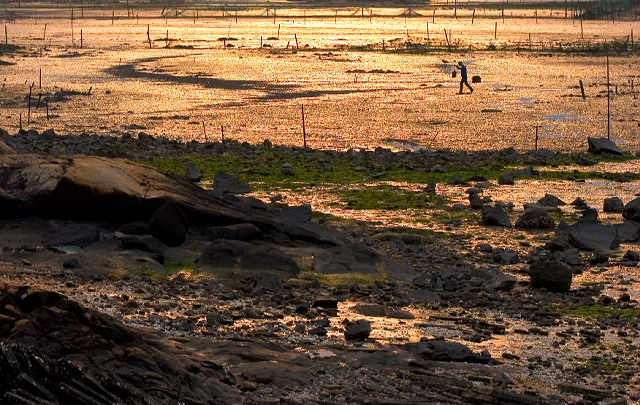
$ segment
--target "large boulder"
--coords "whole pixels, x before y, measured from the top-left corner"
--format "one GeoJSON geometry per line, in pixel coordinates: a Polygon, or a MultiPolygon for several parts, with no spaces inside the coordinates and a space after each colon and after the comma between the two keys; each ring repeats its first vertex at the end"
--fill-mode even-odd
{"type": "Polygon", "coordinates": [[[621,198],[617,197],[612,197],[610,198],[605,198],[603,204],[603,210],[604,212],[615,213],[622,213],[624,210],[625,205],[621,198]]]}
{"type": "Polygon", "coordinates": [[[10,147],[0,140],[0,155],[13,154],[15,154],[15,150],[14,152],[10,147]]]}
{"type": "Polygon", "coordinates": [[[251,189],[248,184],[228,174],[224,173],[220,173],[215,176],[213,185],[213,189],[218,192],[222,193],[241,194],[250,193],[251,189]]]}
{"type": "Polygon", "coordinates": [[[623,217],[629,220],[635,221],[636,222],[640,222],[640,197],[632,200],[625,205],[622,212],[623,217]]]}
{"type": "Polygon", "coordinates": [[[584,250],[594,251],[607,254],[615,252],[619,249],[620,241],[619,229],[616,226],[590,222],[580,222],[570,225],[563,222],[558,228],[556,233],[567,235],[569,243],[578,248],[584,250]]]}
{"type": "Polygon", "coordinates": [[[256,245],[246,242],[235,240],[218,240],[207,247],[198,260],[196,270],[211,273],[224,278],[245,278],[251,276],[270,276],[285,279],[295,276],[299,270],[295,261],[281,250],[276,247],[268,245],[256,245]]]}
{"type": "Polygon", "coordinates": [[[178,246],[186,240],[189,226],[188,220],[184,213],[174,201],[167,201],[154,213],[149,223],[149,225],[152,235],[168,246],[178,246]]]}
{"type": "Polygon", "coordinates": [[[494,207],[489,205],[483,205],[482,208],[482,220],[485,225],[492,226],[496,226],[511,227],[512,225],[511,219],[504,209],[498,207],[494,207]]]}
{"type": "Polygon", "coordinates": [[[624,153],[622,149],[613,141],[609,139],[605,138],[596,138],[588,137],[588,149],[589,153],[600,154],[606,153],[616,155],[623,155],[624,153]]]}
{"type": "Polygon", "coordinates": [[[350,244],[352,245],[338,246],[325,249],[316,254],[314,260],[314,270],[320,274],[366,273],[377,273],[382,262],[382,255],[374,249],[362,244],[350,244]]]}
{"type": "Polygon", "coordinates": [[[525,210],[523,214],[516,220],[515,227],[525,229],[551,229],[555,227],[555,222],[546,210],[537,208],[534,208],[525,210]]]}
{"type": "Polygon", "coordinates": [[[550,291],[557,292],[565,292],[570,289],[573,275],[573,272],[570,267],[563,263],[552,261],[539,261],[532,264],[531,265],[528,272],[530,277],[531,286],[535,288],[545,288],[550,291]]]}
{"type": "Polygon", "coordinates": [[[205,190],[181,177],[166,175],[155,169],[126,160],[86,156],[76,156],[66,159],[56,159],[35,155],[0,155],[0,216],[7,218],[14,217],[38,216],[46,218],[81,219],[93,219],[122,224],[138,220],[149,221],[159,208],[168,201],[174,201],[190,223],[205,226],[209,225],[222,226],[244,223],[253,224],[264,233],[283,234],[289,241],[302,241],[323,246],[342,245],[346,239],[343,233],[317,223],[296,221],[280,216],[242,198],[230,198],[211,191],[205,190]]]}

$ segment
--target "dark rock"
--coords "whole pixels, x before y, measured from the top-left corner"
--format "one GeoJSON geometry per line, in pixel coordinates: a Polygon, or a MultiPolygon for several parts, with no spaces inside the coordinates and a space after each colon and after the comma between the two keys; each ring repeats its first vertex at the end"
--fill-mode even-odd
{"type": "Polygon", "coordinates": [[[624,254],[623,259],[634,262],[636,262],[640,261],[640,253],[637,252],[632,250],[629,250],[624,254]]]}
{"type": "Polygon", "coordinates": [[[332,310],[338,310],[338,301],[337,297],[330,295],[320,294],[316,296],[313,306],[316,307],[332,310]]]}
{"type": "Polygon", "coordinates": [[[346,340],[352,340],[361,341],[366,340],[369,336],[372,330],[370,321],[364,320],[358,320],[354,322],[350,322],[345,325],[345,329],[344,334],[346,340]]]}
{"type": "Polygon", "coordinates": [[[63,262],[63,268],[68,269],[74,269],[81,268],[80,264],[78,260],[79,259],[68,259],[63,262]]]}
{"type": "Polygon", "coordinates": [[[625,205],[622,215],[626,219],[637,222],[640,222],[640,198],[636,198],[625,205]]]}
{"type": "Polygon", "coordinates": [[[450,342],[443,339],[441,340],[430,340],[425,342],[411,343],[399,346],[419,357],[426,360],[453,362],[480,363],[481,364],[495,364],[496,362],[489,354],[475,354],[469,347],[457,342],[450,342]]]}
{"type": "Polygon", "coordinates": [[[280,216],[288,219],[289,220],[303,222],[307,222],[311,221],[312,215],[312,209],[310,204],[303,204],[299,206],[286,206],[281,209],[280,216]]]}
{"type": "Polygon", "coordinates": [[[72,245],[85,246],[99,240],[100,238],[100,229],[97,225],[79,223],[77,224],[68,225],[56,232],[47,240],[46,244],[50,246],[72,245]]]}
{"type": "Polygon", "coordinates": [[[509,216],[503,209],[486,205],[482,206],[482,216],[483,224],[490,226],[496,226],[511,227],[512,225],[511,220],[509,216]]]}
{"type": "Polygon", "coordinates": [[[314,372],[307,368],[299,365],[274,361],[261,361],[242,364],[228,368],[234,374],[241,375],[248,380],[261,384],[280,386],[288,386],[293,385],[306,386],[315,380],[316,376],[314,372]]]}
{"type": "Polygon", "coordinates": [[[622,149],[613,141],[609,139],[605,138],[596,138],[588,137],[588,153],[601,154],[606,153],[614,155],[623,155],[624,153],[622,149]]]}
{"type": "Polygon", "coordinates": [[[618,213],[622,213],[624,210],[625,205],[624,204],[622,200],[618,197],[613,197],[609,198],[605,198],[604,200],[603,207],[603,212],[618,213]]]}
{"type": "Polygon", "coordinates": [[[387,307],[383,305],[375,304],[359,304],[352,307],[351,309],[355,312],[361,315],[372,317],[386,317],[389,311],[387,307]]]}
{"type": "Polygon", "coordinates": [[[244,277],[252,275],[264,276],[269,275],[283,279],[287,279],[294,276],[298,273],[298,268],[294,260],[276,247],[268,245],[255,245],[242,241],[220,240],[209,245],[199,258],[196,266],[196,270],[212,273],[222,277],[244,277]]]}
{"type": "Polygon", "coordinates": [[[182,210],[175,201],[169,200],[159,207],[150,219],[149,226],[152,235],[168,246],[178,246],[186,240],[189,226],[188,219],[182,210]]]}
{"type": "Polygon", "coordinates": [[[531,265],[528,272],[531,279],[531,286],[535,288],[545,288],[550,291],[557,292],[567,292],[571,287],[573,272],[566,264],[554,261],[540,261],[532,264],[531,265]]]}
{"type": "Polygon", "coordinates": [[[167,246],[157,239],[151,236],[143,236],[134,235],[130,236],[126,236],[121,239],[121,249],[132,249],[145,251],[153,254],[153,258],[160,264],[164,264],[164,256],[167,246]]]}
{"type": "Polygon", "coordinates": [[[0,139],[0,155],[11,154],[15,154],[16,152],[11,148],[3,142],[0,139]]]}
{"type": "Polygon", "coordinates": [[[546,193],[543,198],[539,199],[537,203],[540,205],[551,206],[557,207],[558,206],[562,206],[566,205],[566,203],[557,197],[551,194],[546,193]]]}
{"type": "Polygon", "coordinates": [[[555,260],[566,263],[571,266],[581,265],[583,262],[582,258],[578,249],[572,248],[573,249],[568,249],[560,251],[553,252],[553,256],[555,260]]]}
{"type": "Polygon", "coordinates": [[[234,240],[249,241],[263,238],[263,234],[257,226],[249,223],[230,225],[223,227],[211,227],[206,230],[205,234],[208,239],[214,241],[219,239],[234,240]]]}
{"type": "Polygon", "coordinates": [[[193,162],[189,162],[187,163],[186,176],[187,180],[188,180],[192,182],[199,182],[203,177],[203,173],[199,170],[198,170],[196,166],[193,162]]]}
{"type": "Polygon", "coordinates": [[[399,319],[411,320],[416,318],[415,315],[408,311],[400,310],[396,310],[389,312],[387,315],[388,318],[399,319]]]}
{"type": "Polygon", "coordinates": [[[433,308],[436,308],[440,306],[442,300],[438,293],[423,289],[422,290],[418,290],[409,295],[409,298],[414,299],[412,300],[418,301],[433,308]]]}
{"type": "Polygon", "coordinates": [[[523,214],[516,220],[515,227],[525,229],[550,229],[555,228],[555,222],[548,213],[548,212],[542,209],[534,209],[526,209],[523,214]]]}
{"type": "Polygon", "coordinates": [[[321,337],[327,336],[328,331],[326,327],[320,326],[316,326],[308,331],[308,334],[314,336],[323,336],[321,337]]]}
{"type": "Polygon", "coordinates": [[[498,263],[508,265],[513,264],[517,264],[519,261],[519,254],[515,250],[511,249],[498,248],[493,250],[494,260],[498,263]]]}
{"type": "Polygon", "coordinates": [[[276,278],[270,277],[261,277],[256,281],[255,285],[251,291],[252,294],[258,295],[262,295],[268,293],[272,293],[282,295],[285,293],[285,290],[281,280],[276,278]]]}
{"type": "Polygon", "coordinates": [[[617,250],[620,246],[620,240],[616,226],[600,224],[578,222],[572,225],[568,225],[562,222],[558,228],[557,232],[566,234],[570,243],[579,249],[596,251],[604,253],[611,253],[617,250]]]}
{"type": "Polygon", "coordinates": [[[286,176],[294,176],[295,174],[295,172],[292,165],[290,163],[286,162],[282,165],[281,169],[281,173],[286,176]]]}
{"type": "Polygon", "coordinates": [[[514,185],[515,183],[515,175],[512,173],[507,173],[500,176],[499,176],[498,180],[498,184],[503,185],[514,185]]]}
{"type": "Polygon", "coordinates": [[[213,188],[216,191],[223,194],[227,193],[236,194],[243,194],[251,192],[250,186],[246,183],[228,174],[223,173],[221,174],[217,174],[214,179],[213,188]]]}
{"type": "Polygon", "coordinates": [[[339,246],[322,250],[315,255],[314,260],[314,267],[315,271],[321,274],[364,273],[370,274],[378,272],[378,267],[382,262],[382,256],[375,250],[363,244],[350,244],[352,245],[339,246]]]}
{"type": "Polygon", "coordinates": [[[517,282],[517,277],[505,273],[496,268],[492,267],[488,268],[477,269],[473,275],[485,281],[483,284],[486,290],[490,292],[501,290],[508,290],[514,287],[517,282]]]}

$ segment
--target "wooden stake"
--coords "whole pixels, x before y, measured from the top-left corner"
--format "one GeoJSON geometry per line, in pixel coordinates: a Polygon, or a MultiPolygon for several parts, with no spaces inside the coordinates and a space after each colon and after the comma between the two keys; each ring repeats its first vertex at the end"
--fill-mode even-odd
{"type": "Polygon", "coordinates": [[[497,28],[498,24],[499,23],[495,22],[494,35],[494,39],[497,39],[497,28]]]}
{"type": "Polygon", "coordinates": [[[5,36],[5,44],[8,44],[8,36],[7,25],[4,26],[5,36]]]}
{"type": "Polygon", "coordinates": [[[204,120],[202,122],[204,138],[205,142],[208,142],[207,136],[206,127],[204,120]]]}
{"type": "Polygon", "coordinates": [[[112,11],[112,25],[114,25],[115,13],[115,11],[112,11]]]}
{"type": "Polygon", "coordinates": [[[28,111],[27,120],[27,124],[29,124],[31,119],[31,104],[32,92],[33,84],[29,87],[28,104],[28,111]]]}
{"type": "Polygon", "coordinates": [[[47,28],[47,24],[44,25],[43,36],[43,40],[46,40],[46,34],[47,28]]]}
{"type": "Polygon", "coordinates": [[[150,26],[148,23],[147,30],[147,35],[149,46],[149,48],[152,48],[152,44],[150,36],[150,26]]]}
{"type": "Polygon", "coordinates": [[[581,93],[582,98],[585,99],[586,99],[585,91],[583,82],[580,78],[579,82],[581,93]]]}
{"type": "Polygon", "coordinates": [[[535,151],[538,151],[539,131],[540,126],[535,126],[535,151]]]}
{"type": "Polygon", "coordinates": [[[22,119],[22,115],[20,112],[19,117],[19,131],[22,132],[23,128],[22,119]]]}
{"type": "Polygon", "coordinates": [[[583,21],[584,20],[580,19],[580,25],[581,35],[581,39],[584,39],[583,25],[583,21]]]}
{"type": "Polygon", "coordinates": [[[607,75],[607,139],[610,139],[610,101],[611,97],[610,96],[610,72],[609,57],[608,53],[606,57],[607,75]]]}
{"type": "Polygon", "coordinates": [[[477,10],[473,9],[472,19],[471,24],[474,24],[475,13],[476,11],[477,10]]]}
{"type": "Polygon", "coordinates": [[[281,24],[279,24],[278,27],[277,37],[279,40],[280,34],[281,24]]]}
{"type": "Polygon", "coordinates": [[[39,89],[42,89],[42,70],[40,67],[39,72],[39,89]]]}
{"type": "Polygon", "coordinates": [[[221,142],[224,142],[225,138],[224,127],[225,126],[221,125],[221,142]]]}
{"type": "Polygon", "coordinates": [[[302,116],[302,120],[303,138],[303,147],[305,148],[307,147],[306,140],[306,128],[305,119],[304,104],[301,105],[302,116]]]}
{"type": "Polygon", "coordinates": [[[299,49],[299,45],[298,41],[297,34],[294,34],[294,36],[296,44],[296,49],[299,49]]]}
{"type": "Polygon", "coordinates": [[[83,31],[81,28],[80,37],[80,48],[83,48],[83,31]]]}

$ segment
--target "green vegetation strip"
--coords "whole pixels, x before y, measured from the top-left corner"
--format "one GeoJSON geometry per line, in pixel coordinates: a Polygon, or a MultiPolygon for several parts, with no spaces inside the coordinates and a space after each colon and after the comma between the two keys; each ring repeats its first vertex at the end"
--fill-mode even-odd
{"type": "Polygon", "coordinates": [[[600,319],[620,319],[631,320],[640,318],[640,309],[630,308],[620,308],[598,305],[581,305],[583,306],[571,307],[563,307],[549,306],[545,308],[549,311],[557,313],[566,316],[579,318],[600,319]]]}

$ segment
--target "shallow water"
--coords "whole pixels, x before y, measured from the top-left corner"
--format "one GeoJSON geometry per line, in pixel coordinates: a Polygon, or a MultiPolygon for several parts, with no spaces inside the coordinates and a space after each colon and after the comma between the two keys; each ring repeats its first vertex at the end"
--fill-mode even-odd
{"type": "MultiPolygon", "coordinates": [[[[338,9],[338,18],[331,18],[336,10],[278,10],[276,20],[258,16],[258,10],[239,11],[240,19],[214,10],[186,10],[181,18],[162,18],[159,9],[134,10],[135,17],[126,18],[126,10],[117,10],[113,22],[110,10],[75,10],[72,23],[70,9],[17,9],[22,18],[7,24],[8,42],[26,46],[32,54],[6,59],[16,64],[0,68],[6,84],[2,91],[15,93],[18,104],[4,106],[0,126],[15,132],[22,114],[24,126],[74,134],[82,132],[117,133],[145,131],[149,134],[185,140],[232,138],[253,143],[268,139],[278,144],[303,145],[302,108],[304,104],[306,141],[309,147],[335,149],[388,147],[401,150],[397,140],[421,147],[475,150],[514,147],[523,150],[534,148],[537,125],[540,146],[558,150],[585,150],[587,136],[607,137],[606,59],[602,56],[554,56],[525,52],[481,51],[492,45],[497,47],[518,42],[536,44],[613,41],[628,37],[636,22],[585,21],[581,40],[579,20],[564,19],[564,10],[555,10],[552,17],[534,19],[534,10],[518,10],[500,19],[496,10],[478,10],[471,24],[471,10],[457,10],[436,7],[435,20],[429,10],[422,10],[422,17],[399,17],[403,9],[376,9],[371,19],[359,9],[338,9]],[[477,50],[461,53],[436,52],[423,55],[399,54],[388,52],[405,41],[443,46],[447,29],[450,42],[477,50]],[[458,81],[450,76],[456,60],[466,61],[470,74],[483,77],[472,95],[457,95],[458,81]],[[43,102],[35,109],[38,96],[64,89],[88,94],[72,96],[67,102],[51,102],[48,120],[43,102]],[[346,51],[343,46],[376,45],[376,52],[346,51]],[[33,106],[29,124],[26,97],[32,84],[33,106]],[[221,37],[234,38],[234,48],[225,49],[221,37]],[[579,79],[585,83],[586,99],[580,98],[579,79]],[[259,49],[261,42],[272,47],[259,49]],[[297,40],[300,50],[292,52],[297,40]]],[[[639,56],[610,56],[612,93],[609,136],[629,150],[639,150],[640,92],[639,56]]]]}

